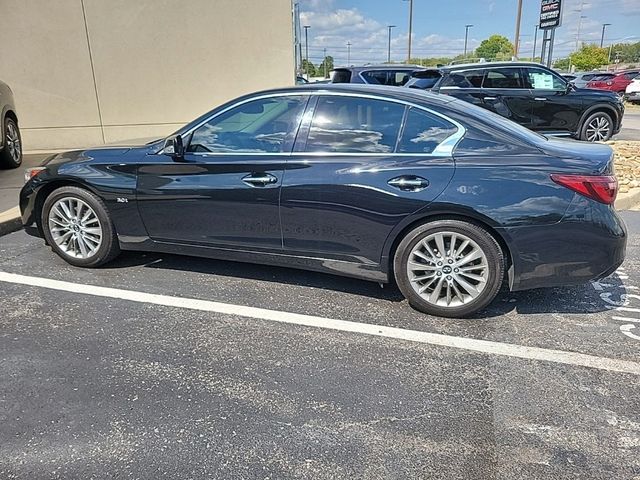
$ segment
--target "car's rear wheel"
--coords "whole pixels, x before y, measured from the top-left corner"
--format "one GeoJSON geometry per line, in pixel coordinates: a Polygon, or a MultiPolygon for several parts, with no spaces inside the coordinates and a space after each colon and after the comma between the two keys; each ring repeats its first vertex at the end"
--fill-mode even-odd
{"type": "Polygon", "coordinates": [[[22,162],[22,145],[20,132],[16,122],[11,118],[7,117],[4,122],[3,143],[4,147],[0,152],[0,166],[7,168],[16,168],[20,166],[22,162]]]}
{"type": "Polygon", "coordinates": [[[88,191],[77,187],[62,187],[52,192],[46,199],[43,206],[41,219],[43,231],[46,239],[52,250],[69,263],[76,266],[89,267],[95,267],[103,264],[115,258],[120,252],[117,236],[106,207],[99,197],[88,191]]]}
{"type": "Polygon", "coordinates": [[[458,220],[438,220],[420,226],[408,233],[398,246],[394,259],[394,271],[397,284],[403,294],[414,308],[428,314],[445,317],[463,317],[473,314],[488,305],[495,297],[500,289],[504,276],[504,258],[500,246],[491,234],[478,225],[458,220]]]}
{"type": "Polygon", "coordinates": [[[596,142],[598,141],[603,142],[609,140],[613,133],[613,122],[610,115],[604,112],[595,112],[588,117],[585,121],[582,128],[580,139],[591,142],[596,142]]]}

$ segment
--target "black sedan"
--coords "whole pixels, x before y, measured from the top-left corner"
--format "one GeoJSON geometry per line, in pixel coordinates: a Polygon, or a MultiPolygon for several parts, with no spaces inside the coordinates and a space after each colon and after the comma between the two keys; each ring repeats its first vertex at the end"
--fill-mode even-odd
{"type": "Polygon", "coordinates": [[[583,283],[610,274],[623,262],[627,231],[612,207],[617,191],[611,147],[543,137],[488,111],[448,97],[410,89],[349,85],[311,85],[262,92],[241,97],[209,112],[167,138],[141,146],[92,148],[55,155],[27,173],[28,180],[19,196],[23,223],[36,227],[56,253],[75,266],[96,267],[116,257],[121,250],[148,250],[287,266],[362,278],[382,283],[395,281],[413,307],[430,314],[453,317],[467,316],[490,303],[506,280],[511,290],[583,283]]]}

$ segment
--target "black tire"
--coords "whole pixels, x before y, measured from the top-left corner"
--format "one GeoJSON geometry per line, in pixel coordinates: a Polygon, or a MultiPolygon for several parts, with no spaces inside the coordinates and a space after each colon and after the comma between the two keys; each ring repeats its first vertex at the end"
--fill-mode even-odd
{"type": "Polygon", "coordinates": [[[119,255],[120,250],[116,232],[105,205],[102,200],[90,191],[78,187],[68,186],[56,189],[45,199],[41,214],[41,223],[45,239],[55,253],[71,265],[90,268],[102,265],[112,260],[119,255]],[[76,199],[81,201],[93,211],[99,222],[99,228],[101,232],[101,242],[92,255],[86,258],[77,258],[66,252],[54,239],[49,218],[52,209],[61,199],[76,199]]]}
{"type": "Polygon", "coordinates": [[[0,152],[0,166],[3,168],[16,168],[20,166],[22,162],[22,144],[21,135],[17,123],[12,118],[6,117],[4,121],[2,150],[0,152]]]}
{"type": "Polygon", "coordinates": [[[613,133],[614,124],[611,117],[608,113],[600,111],[592,114],[587,117],[582,126],[580,132],[580,139],[586,141],[592,142],[599,141],[606,141],[610,139],[613,133]],[[605,122],[607,123],[608,127],[606,134],[602,137],[598,135],[598,138],[592,139],[589,137],[591,136],[590,129],[596,127],[598,121],[605,122]]]}
{"type": "MultiPolygon", "coordinates": [[[[409,232],[399,244],[394,257],[394,274],[398,287],[412,307],[424,313],[436,316],[458,318],[466,317],[486,307],[495,297],[499,291],[503,282],[505,269],[504,257],[501,249],[495,238],[483,228],[475,224],[463,221],[443,219],[424,224],[409,232]],[[468,252],[468,248],[478,247],[486,258],[486,268],[480,269],[486,280],[482,282],[482,288],[475,298],[469,298],[457,305],[453,302],[448,306],[442,306],[428,301],[416,291],[412,285],[408,268],[409,258],[412,254],[413,249],[438,233],[455,234],[456,240],[449,237],[449,246],[445,245],[445,249],[450,247],[452,241],[456,245],[454,249],[462,248],[459,255],[464,258],[463,252],[468,252]],[[465,237],[476,244],[470,243],[471,247],[463,248],[462,244],[465,237]]],[[[444,282],[446,288],[445,276],[450,279],[449,273],[454,279],[452,283],[456,283],[459,292],[467,293],[464,289],[460,290],[460,285],[455,280],[465,273],[455,274],[451,273],[451,268],[447,271],[441,271],[447,267],[446,260],[444,266],[440,269],[438,281],[444,282]]],[[[445,258],[449,258],[447,250],[445,258]]],[[[442,302],[449,299],[441,298],[442,302]]],[[[434,270],[435,266],[428,270],[434,270]]],[[[454,296],[454,300],[459,297],[454,296]]]]}

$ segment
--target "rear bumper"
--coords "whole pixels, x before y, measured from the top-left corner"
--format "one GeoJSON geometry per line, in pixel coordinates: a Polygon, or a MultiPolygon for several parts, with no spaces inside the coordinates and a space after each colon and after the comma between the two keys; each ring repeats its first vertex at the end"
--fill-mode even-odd
{"type": "Polygon", "coordinates": [[[577,285],[610,275],[621,265],[625,258],[627,234],[625,225],[613,208],[579,196],[574,202],[563,219],[558,223],[542,227],[517,227],[506,229],[505,233],[511,240],[511,249],[514,273],[511,287],[513,291],[544,287],[577,285]]]}
{"type": "Polygon", "coordinates": [[[629,101],[636,102],[640,102],[640,91],[636,92],[625,93],[625,99],[629,101]]]}

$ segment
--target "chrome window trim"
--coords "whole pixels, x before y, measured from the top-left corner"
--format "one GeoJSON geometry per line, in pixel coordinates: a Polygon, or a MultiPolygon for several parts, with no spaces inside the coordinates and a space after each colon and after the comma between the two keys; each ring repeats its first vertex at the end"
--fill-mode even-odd
{"type": "MultiPolygon", "coordinates": [[[[385,153],[350,152],[341,153],[337,152],[233,152],[188,152],[189,155],[205,157],[232,156],[315,156],[372,156],[381,157],[402,156],[406,157],[425,156],[437,157],[452,156],[455,145],[466,135],[466,130],[463,125],[447,116],[429,108],[409,101],[386,97],[371,93],[345,92],[320,91],[283,92],[259,95],[237,102],[207,118],[182,134],[183,138],[189,136],[197,129],[208,122],[234,108],[255,100],[288,96],[338,96],[364,98],[395,103],[419,109],[436,116],[454,125],[458,130],[443,140],[431,153],[397,153],[393,152],[385,153]]],[[[163,154],[164,148],[157,153],[163,154]]]]}

